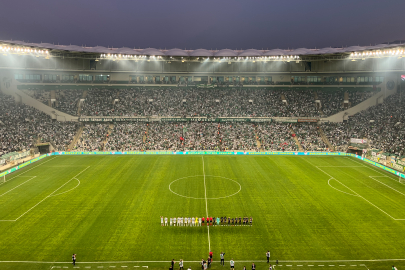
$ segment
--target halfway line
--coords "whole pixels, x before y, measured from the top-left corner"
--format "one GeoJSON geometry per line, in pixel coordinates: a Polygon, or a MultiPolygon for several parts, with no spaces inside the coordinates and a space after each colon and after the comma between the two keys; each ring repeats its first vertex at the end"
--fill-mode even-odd
{"type": "MultiPolygon", "coordinates": [[[[207,197],[206,184],[205,177],[206,179],[205,175],[204,160],[202,155],[203,169],[204,185],[205,192],[205,196],[206,212],[206,216],[208,219],[208,214],[207,197]]],[[[211,250],[210,247],[210,242],[209,227],[207,222],[208,234],[208,239],[209,247],[209,251],[211,250]]]]}

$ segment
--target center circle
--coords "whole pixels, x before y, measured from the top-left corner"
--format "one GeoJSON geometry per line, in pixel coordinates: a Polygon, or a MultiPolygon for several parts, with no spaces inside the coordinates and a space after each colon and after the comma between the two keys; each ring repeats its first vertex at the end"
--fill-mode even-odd
{"type": "Polygon", "coordinates": [[[169,185],[169,190],[173,193],[177,195],[185,198],[194,199],[222,199],[230,197],[235,195],[241,191],[241,185],[236,181],[232,179],[220,176],[205,175],[196,175],[194,176],[190,176],[179,178],[173,181],[169,185]],[[196,195],[185,194],[187,193],[195,193],[196,195]],[[213,193],[214,197],[209,195],[213,193]]]}

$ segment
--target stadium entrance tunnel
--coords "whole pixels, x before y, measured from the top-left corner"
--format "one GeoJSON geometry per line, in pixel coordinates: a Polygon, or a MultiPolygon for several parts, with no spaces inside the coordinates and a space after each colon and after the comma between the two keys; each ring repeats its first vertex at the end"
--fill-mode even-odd
{"type": "Polygon", "coordinates": [[[233,196],[237,194],[241,191],[241,186],[236,180],[220,176],[206,175],[195,175],[176,179],[169,184],[169,190],[173,193],[181,197],[192,199],[199,199],[203,200],[208,199],[224,199],[233,196]]]}

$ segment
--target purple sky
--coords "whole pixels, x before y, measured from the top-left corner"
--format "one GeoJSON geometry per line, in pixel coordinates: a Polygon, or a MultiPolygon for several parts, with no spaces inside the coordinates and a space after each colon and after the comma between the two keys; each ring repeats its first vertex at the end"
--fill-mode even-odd
{"type": "Polygon", "coordinates": [[[0,9],[0,39],[5,40],[9,39],[33,42],[45,42],[68,45],[104,46],[145,48],[150,47],[159,48],[204,49],[245,49],[254,48],[258,49],[291,48],[317,48],[333,46],[368,45],[401,39],[405,39],[405,0],[333,0],[196,0],[69,0],[16,0],[3,2],[0,9]]]}

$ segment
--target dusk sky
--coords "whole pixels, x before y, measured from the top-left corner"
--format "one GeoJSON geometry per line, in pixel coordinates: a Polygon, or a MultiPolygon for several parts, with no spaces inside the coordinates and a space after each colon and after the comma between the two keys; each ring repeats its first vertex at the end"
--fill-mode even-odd
{"type": "Polygon", "coordinates": [[[134,0],[69,0],[17,0],[3,2],[0,11],[0,40],[23,40],[27,42],[44,42],[67,45],[105,46],[146,48],[217,49],[235,49],[314,48],[377,44],[401,39],[405,40],[405,0],[350,0],[286,0],[282,1],[262,0],[134,0]]]}

